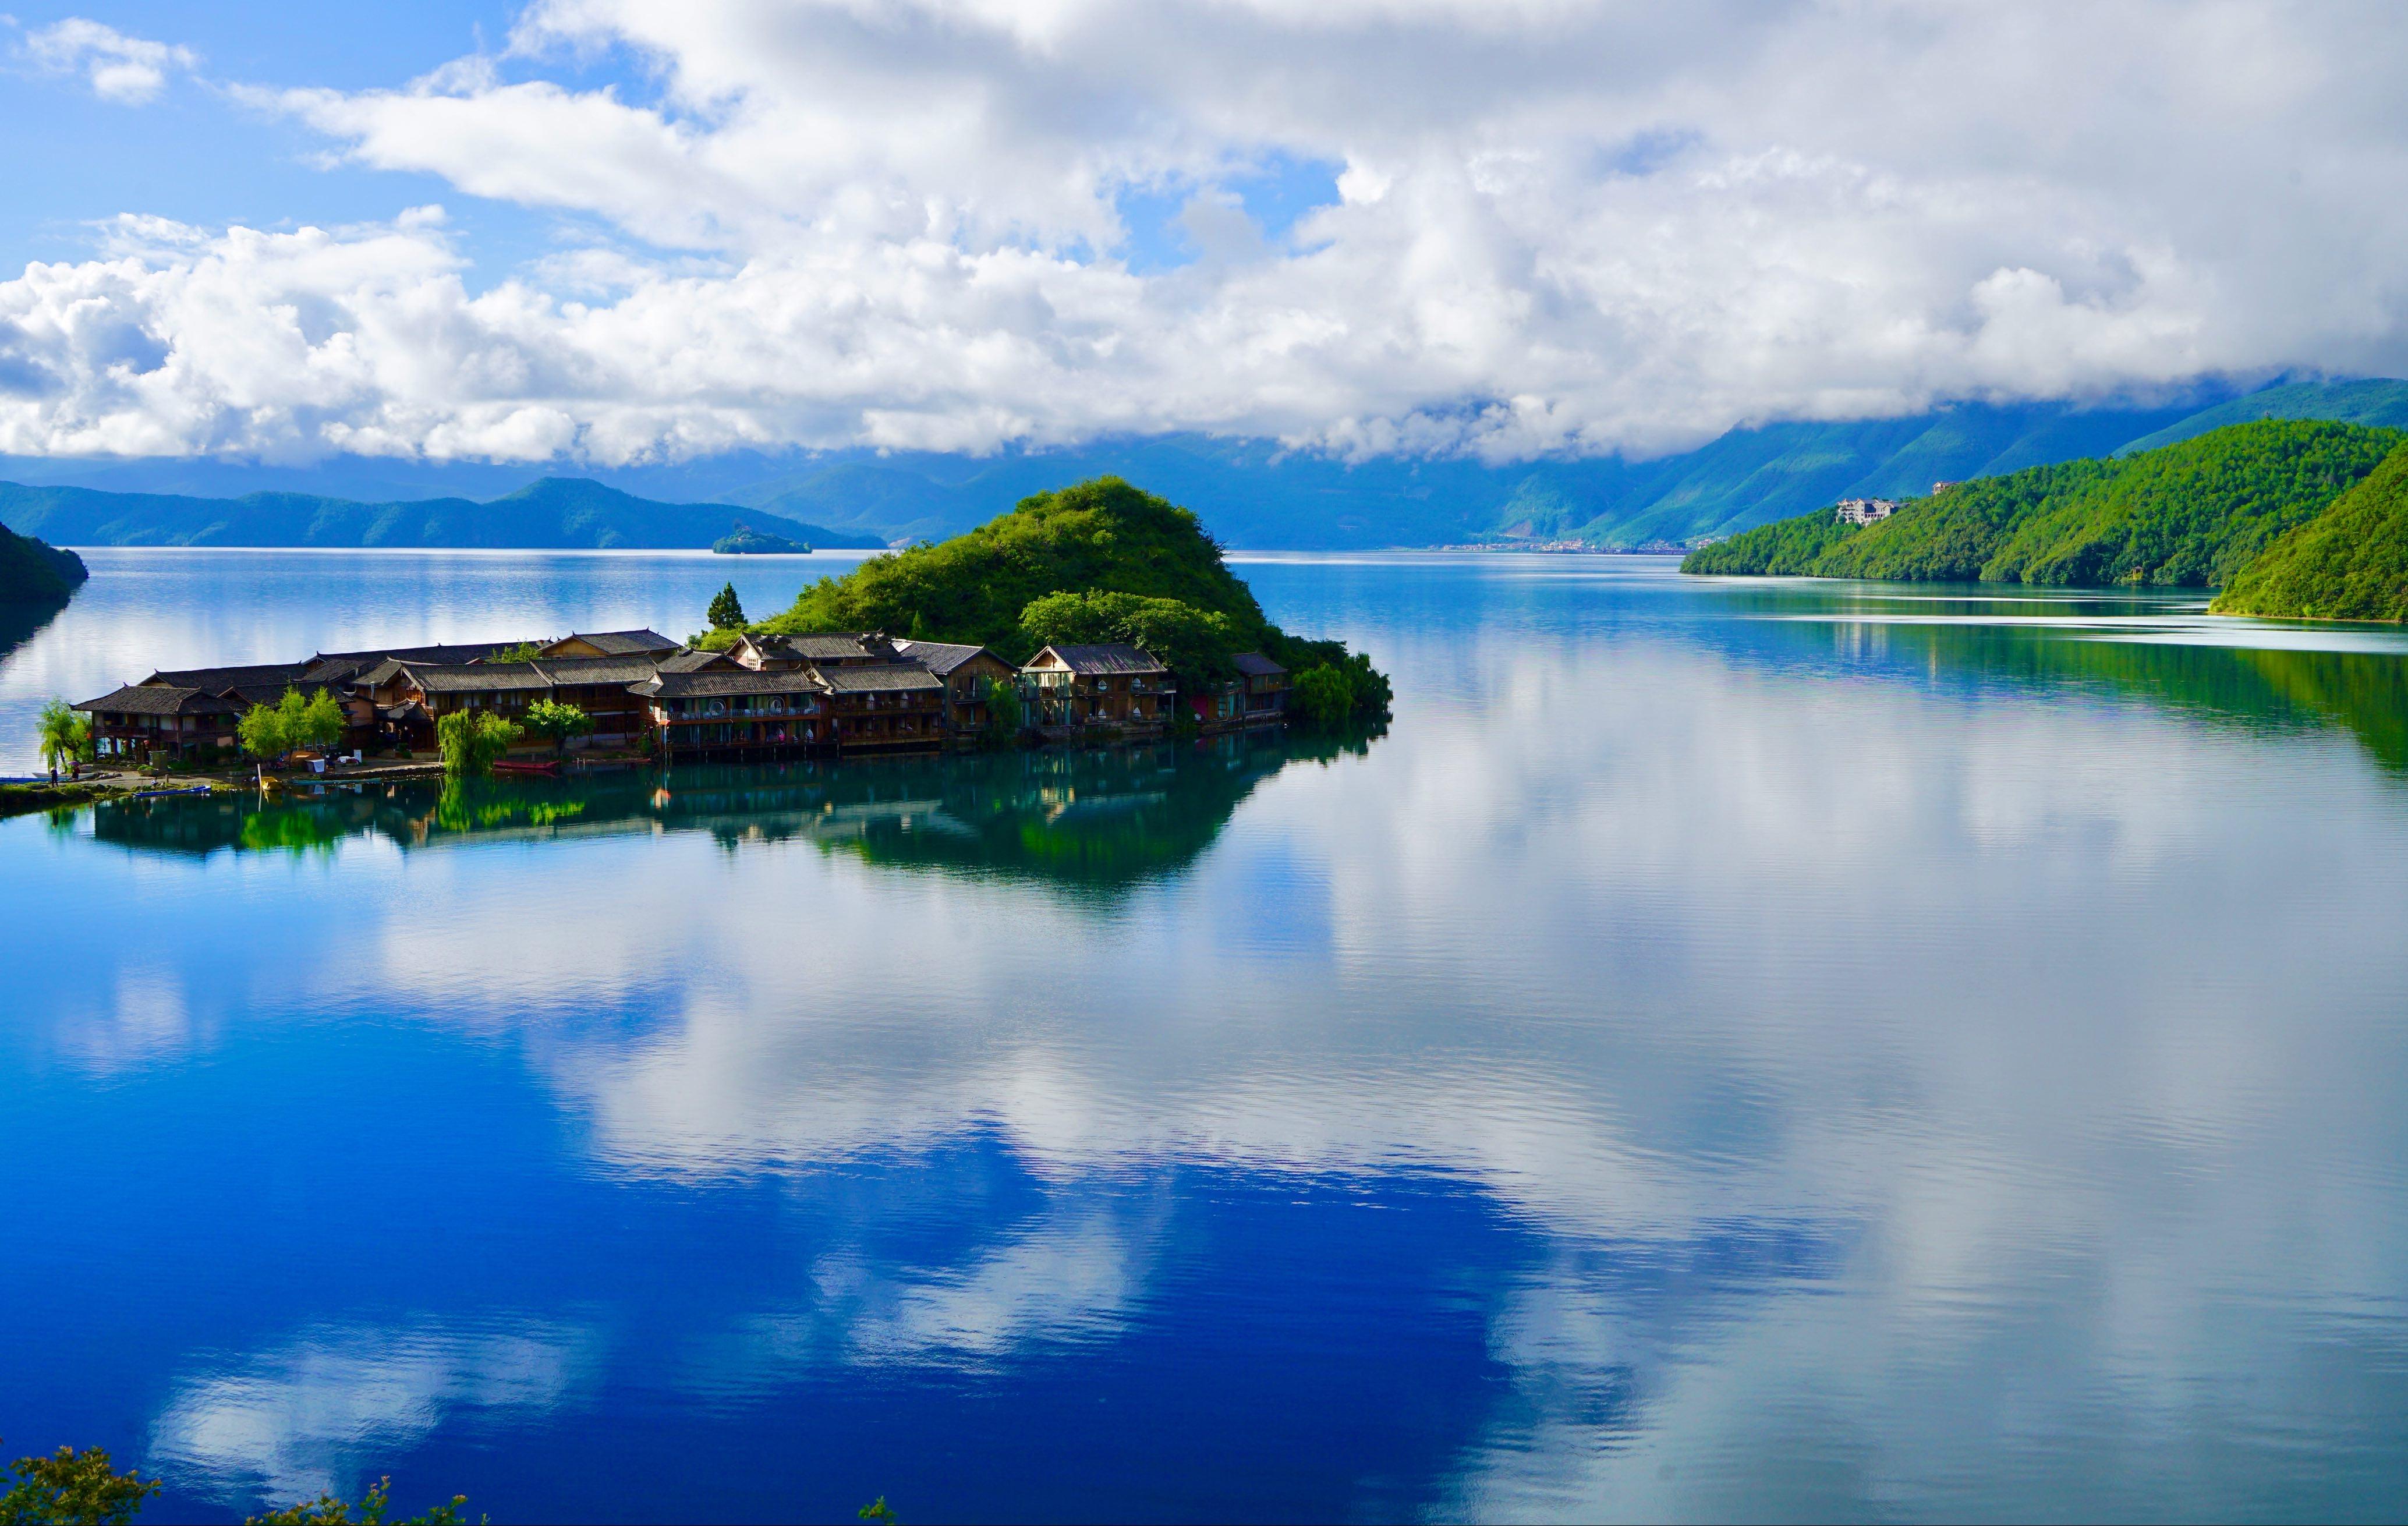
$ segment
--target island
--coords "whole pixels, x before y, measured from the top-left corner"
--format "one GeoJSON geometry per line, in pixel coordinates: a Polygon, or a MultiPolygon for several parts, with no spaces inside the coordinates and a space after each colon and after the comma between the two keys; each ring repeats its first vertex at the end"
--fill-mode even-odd
{"type": "Polygon", "coordinates": [[[739,523],[735,531],[714,542],[710,548],[717,554],[809,554],[812,549],[810,545],[769,532],[755,529],[748,524],[739,523]]]}
{"type": "Polygon", "coordinates": [[[2060,462],[2012,473],[1940,485],[1928,497],[1895,502],[1853,500],[1736,535],[1688,554],[1681,570],[1696,574],[1802,576],[1906,581],[2233,589],[2236,594],[2218,604],[2247,612],[2300,612],[2307,608],[2397,611],[2401,606],[2396,577],[2388,603],[2372,590],[2384,565],[2396,565],[2401,534],[2401,454],[2408,435],[2398,429],[2319,421],[2250,421],[2127,455],[2060,462]],[[2346,600],[2323,591],[2358,579],[2368,590],[2346,600]],[[2277,579],[2270,569],[2278,563],[2303,569],[2277,579]],[[2372,560],[2358,568],[2354,549],[2364,543],[2372,560]],[[2389,543],[2393,563],[2384,564],[2380,546],[2389,543]]]}

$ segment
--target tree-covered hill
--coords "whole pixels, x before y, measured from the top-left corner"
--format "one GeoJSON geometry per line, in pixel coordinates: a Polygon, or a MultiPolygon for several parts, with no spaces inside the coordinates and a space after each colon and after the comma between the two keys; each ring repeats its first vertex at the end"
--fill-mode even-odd
{"type": "Polygon", "coordinates": [[[1682,565],[1691,573],[1784,574],[1889,580],[2220,587],[2283,534],[2312,518],[2361,480],[2405,438],[2397,430],[2323,422],[2264,421],[2236,425],[2134,455],[2065,462],[1964,482],[1903,505],[1892,517],[1863,527],[1837,524],[1829,508],[1758,528],[1694,553],[1682,565]]]}
{"type": "MultiPolygon", "coordinates": [[[[1338,642],[1294,638],[1269,622],[1246,584],[1227,569],[1220,547],[1191,511],[1111,476],[1027,497],[1010,511],[953,539],[871,558],[842,578],[824,578],[804,589],[792,608],[757,627],[767,632],[882,631],[890,636],[984,645],[1010,662],[1024,661],[1049,640],[1048,629],[1123,617],[1178,634],[1178,650],[1160,654],[1172,667],[1215,676],[1230,654],[1261,650],[1298,673],[1324,664],[1352,674],[1360,711],[1375,713],[1386,710],[1387,683],[1338,642]]],[[[1081,628],[1075,641],[1150,640],[1145,629],[1081,628]]]]}
{"type": "Polygon", "coordinates": [[[82,560],[71,551],[63,550],[0,526],[0,605],[62,605],[89,576],[82,560]]]}
{"type": "Polygon", "coordinates": [[[2408,622],[2408,444],[2386,457],[2371,474],[2313,520],[2289,531],[2229,581],[2212,608],[2221,612],[2305,618],[2408,622]]]}

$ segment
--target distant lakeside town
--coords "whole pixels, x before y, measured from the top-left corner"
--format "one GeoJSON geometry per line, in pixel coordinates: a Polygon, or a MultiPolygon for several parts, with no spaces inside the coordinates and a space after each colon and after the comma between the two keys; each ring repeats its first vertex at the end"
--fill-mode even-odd
{"type": "Polygon", "coordinates": [[[927,752],[996,744],[1058,744],[1154,740],[1176,728],[1205,733],[1286,721],[1291,686],[1286,669],[1260,653],[1239,654],[1228,680],[1183,685],[1148,651],[1130,643],[1050,644],[1016,667],[982,646],[890,638],[882,633],[740,634],[726,650],[700,650],[643,628],[523,641],[361,649],[279,663],[154,671],[142,680],[69,707],[88,718],[93,760],[99,766],[208,770],[243,761],[245,717],[280,705],[333,707],[341,717],[295,755],[318,766],[433,759],[447,716],[492,717],[508,725],[498,764],[538,767],[567,757],[732,759],[927,752]],[[565,713],[579,718],[566,728],[538,723],[565,713]]]}

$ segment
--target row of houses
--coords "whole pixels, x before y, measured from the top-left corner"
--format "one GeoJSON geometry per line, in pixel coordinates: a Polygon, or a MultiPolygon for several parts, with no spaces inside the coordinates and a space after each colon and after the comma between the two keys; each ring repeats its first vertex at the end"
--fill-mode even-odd
{"type": "MultiPolygon", "coordinates": [[[[1025,725],[1048,740],[1160,736],[1184,705],[1208,731],[1283,720],[1290,690],[1286,669],[1259,653],[1239,657],[1236,680],[1185,694],[1154,656],[1130,644],[1050,645],[1018,668],[980,646],[895,639],[875,632],[743,636],[726,652],[701,651],[642,629],[570,635],[557,640],[437,645],[317,655],[294,663],[164,671],[74,707],[89,714],[100,757],[132,764],[204,760],[237,747],[236,723],[252,705],[277,702],[288,689],[333,694],[346,713],[342,751],[433,750],[438,721],[451,713],[488,713],[519,721],[538,702],[576,705],[594,722],[586,745],[619,751],[651,747],[676,756],[929,751],[975,743],[990,732],[996,689],[1018,695],[1025,725]]],[[[549,745],[530,734],[522,746],[549,745]]]]}

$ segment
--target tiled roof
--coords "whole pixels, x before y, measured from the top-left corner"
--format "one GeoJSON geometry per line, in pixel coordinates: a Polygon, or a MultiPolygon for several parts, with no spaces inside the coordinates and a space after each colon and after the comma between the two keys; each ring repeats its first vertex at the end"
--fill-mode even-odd
{"type": "Polygon", "coordinates": [[[1235,655],[1231,660],[1240,674],[1251,677],[1283,676],[1287,672],[1283,666],[1259,653],[1245,653],[1235,655]]]}
{"type": "Polygon", "coordinates": [[[987,651],[983,646],[918,641],[904,641],[896,643],[896,649],[907,659],[920,663],[940,677],[949,675],[965,663],[987,651]]]}
{"type": "Polygon", "coordinates": [[[688,649],[681,649],[659,659],[657,666],[660,671],[666,673],[688,672],[710,669],[724,669],[738,666],[731,656],[724,653],[688,649]]]}
{"type": "Polygon", "coordinates": [[[799,661],[859,661],[878,659],[885,655],[873,634],[838,632],[776,635],[753,638],[754,644],[767,654],[799,661]]]}
{"type": "Polygon", "coordinates": [[[629,684],[642,682],[653,676],[658,668],[652,657],[641,655],[614,655],[598,657],[548,657],[536,659],[532,666],[559,684],[629,684]]]}
{"type": "Polygon", "coordinates": [[[760,670],[740,669],[683,673],[664,672],[631,688],[645,697],[674,698],[775,693],[820,692],[824,686],[816,673],[805,669],[760,670]]]}
{"type": "Polygon", "coordinates": [[[123,686],[110,694],[73,706],[78,711],[154,714],[204,713],[236,713],[236,703],[194,687],[152,684],[123,686]]]}
{"type": "Polygon", "coordinates": [[[881,663],[853,666],[815,669],[822,682],[833,692],[882,692],[941,689],[943,682],[925,668],[916,663],[881,663]]]}
{"type": "Polygon", "coordinates": [[[296,683],[305,676],[312,662],[249,665],[153,672],[145,684],[198,689],[212,692],[238,686],[296,683]]]}
{"type": "Polygon", "coordinates": [[[406,663],[402,667],[420,688],[428,693],[499,692],[550,689],[553,684],[532,663],[464,665],[460,666],[406,663]]]}
{"type": "Polygon", "coordinates": [[[1102,643],[1098,644],[1055,645],[1045,648],[1073,672],[1088,674],[1150,674],[1167,671],[1163,665],[1140,648],[1124,643],[1102,643]]]}
{"type": "Polygon", "coordinates": [[[648,628],[591,633],[573,633],[570,637],[549,643],[547,651],[571,641],[583,641],[606,655],[627,655],[650,653],[666,653],[678,649],[681,643],[648,628]]]}

